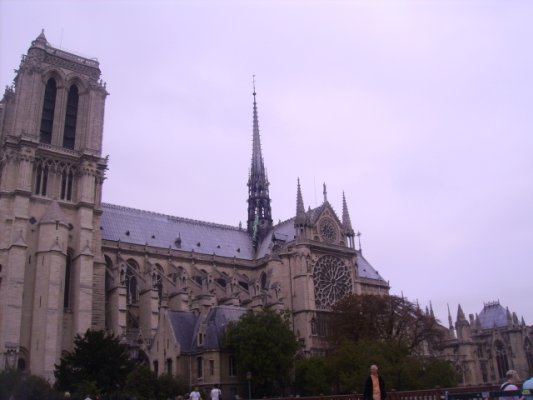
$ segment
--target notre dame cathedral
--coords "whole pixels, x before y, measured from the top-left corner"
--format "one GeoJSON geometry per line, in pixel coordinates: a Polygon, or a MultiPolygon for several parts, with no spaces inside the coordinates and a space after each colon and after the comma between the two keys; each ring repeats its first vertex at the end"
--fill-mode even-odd
{"type": "MultiPolygon", "coordinates": [[[[332,304],[345,295],[355,293],[387,294],[390,286],[355,246],[355,234],[344,196],[341,215],[337,215],[328,201],[325,185],[323,202],[319,207],[306,209],[298,182],[295,192],[295,217],[274,225],[271,211],[268,180],[261,149],[256,96],[253,92],[253,143],[248,185],[247,226],[230,226],[101,203],[107,160],[101,156],[105,102],[107,93],[98,62],[52,47],[41,32],[23,57],[12,86],[7,88],[0,106],[0,368],[20,368],[53,381],[54,366],[65,351],[73,350],[73,337],[90,329],[102,329],[117,335],[129,347],[131,355],[157,372],[182,375],[190,385],[210,386],[218,382],[228,394],[242,393],[234,358],[221,349],[220,341],[226,325],[251,309],[289,310],[292,328],[301,345],[302,355],[319,355],[325,351],[327,330],[325,316],[332,304]]],[[[450,340],[450,357],[454,356],[453,348],[462,338],[450,340]]]]}

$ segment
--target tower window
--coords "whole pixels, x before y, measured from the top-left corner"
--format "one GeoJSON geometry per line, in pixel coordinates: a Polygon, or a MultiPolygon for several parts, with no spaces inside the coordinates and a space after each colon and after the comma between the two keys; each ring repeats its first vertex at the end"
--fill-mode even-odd
{"type": "Polygon", "coordinates": [[[67,106],[66,111],[64,131],[63,142],[63,147],[70,149],[74,149],[75,139],[76,124],[77,120],[78,106],[79,97],[77,85],[72,85],[69,90],[67,100],[67,106]]]}
{"type": "Polygon", "coordinates": [[[50,144],[51,143],[56,99],[57,90],[56,83],[55,79],[51,78],[47,82],[45,90],[44,98],[41,121],[40,134],[40,142],[43,143],[50,144]]]}

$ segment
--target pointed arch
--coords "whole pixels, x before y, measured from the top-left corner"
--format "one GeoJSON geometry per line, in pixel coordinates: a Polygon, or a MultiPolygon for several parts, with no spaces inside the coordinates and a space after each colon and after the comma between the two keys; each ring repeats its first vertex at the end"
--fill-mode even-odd
{"type": "Polygon", "coordinates": [[[63,148],[74,149],[75,143],[75,139],[77,120],[78,112],[79,94],[79,90],[77,84],[72,84],[69,89],[67,97],[67,104],[65,116],[65,120],[63,138],[63,148]]]}
{"type": "Polygon", "coordinates": [[[157,290],[158,294],[159,302],[161,302],[163,294],[163,282],[164,270],[162,266],[160,264],[156,263],[155,268],[153,272],[152,282],[153,288],[157,290]]]}
{"type": "Polygon", "coordinates": [[[51,77],[46,81],[41,119],[39,142],[47,144],[51,144],[52,140],[53,125],[54,119],[56,98],[57,94],[57,83],[55,77],[51,77]]]}
{"type": "Polygon", "coordinates": [[[505,346],[499,339],[494,344],[495,353],[498,372],[499,379],[503,379],[506,377],[506,373],[509,369],[509,364],[505,346]]]}
{"type": "Polygon", "coordinates": [[[527,336],[524,341],[524,350],[526,357],[527,362],[530,375],[532,372],[533,374],[533,346],[531,340],[527,336]]]}
{"type": "Polygon", "coordinates": [[[125,276],[126,296],[126,300],[127,304],[134,304],[138,302],[139,295],[138,288],[138,282],[137,277],[139,266],[134,260],[130,259],[127,262],[126,274],[125,276]]]}

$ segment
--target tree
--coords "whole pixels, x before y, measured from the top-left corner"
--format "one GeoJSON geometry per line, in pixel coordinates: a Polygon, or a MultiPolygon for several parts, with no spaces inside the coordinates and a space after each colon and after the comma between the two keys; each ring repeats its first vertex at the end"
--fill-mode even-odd
{"type": "Polygon", "coordinates": [[[147,367],[142,365],[137,365],[127,377],[124,391],[129,397],[133,397],[139,400],[147,400],[155,398],[158,391],[158,382],[157,375],[147,367]]]}
{"type": "Polygon", "coordinates": [[[123,387],[129,373],[133,370],[134,364],[130,359],[127,347],[120,343],[119,339],[102,331],[88,330],[84,336],[76,335],[74,342],[74,350],[66,354],[55,367],[56,387],[61,390],[75,391],[81,385],[93,384],[102,392],[111,392],[116,391],[117,387],[123,387]]]}
{"type": "Polygon", "coordinates": [[[356,342],[360,340],[382,340],[394,342],[406,347],[411,354],[416,354],[419,350],[421,344],[425,342],[433,346],[439,343],[443,337],[443,331],[435,317],[422,311],[419,307],[402,297],[391,295],[358,295],[354,294],[345,297],[333,306],[333,313],[330,319],[329,329],[331,333],[330,338],[333,345],[349,340],[356,342]]]}
{"type": "Polygon", "coordinates": [[[8,369],[0,372],[0,399],[34,400],[43,399],[52,399],[60,397],[59,393],[55,392],[47,381],[41,377],[26,374],[16,370],[8,369]]]}
{"type": "Polygon", "coordinates": [[[241,379],[245,379],[248,372],[251,373],[251,382],[254,388],[253,397],[257,398],[265,395],[278,394],[286,386],[295,355],[300,346],[290,327],[288,319],[270,310],[264,310],[257,313],[244,314],[239,321],[229,323],[224,340],[225,346],[235,354],[237,362],[237,370],[241,379]]]}
{"type": "Polygon", "coordinates": [[[297,360],[295,364],[295,386],[298,394],[305,396],[314,396],[330,394],[331,390],[332,376],[332,370],[324,358],[318,357],[309,358],[297,360]]]}
{"type": "Polygon", "coordinates": [[[162,399],[172,399],[176,397],[176,395],[182,394],[188,392],[188,386],[186,382],[180,377],[176,377],[169,374],[163,374],[158,377],[159,396],[158,397],[162,399]]]}

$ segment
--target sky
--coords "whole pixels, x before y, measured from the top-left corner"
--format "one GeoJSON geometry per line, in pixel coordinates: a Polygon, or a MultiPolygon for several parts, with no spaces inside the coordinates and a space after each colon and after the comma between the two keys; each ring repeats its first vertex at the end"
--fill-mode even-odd
{"type": "Polygon", "coordinates": [[[50,1],[0,0],[0,85],[10,85],[21,56],[43,29],[51,45],[91,58],[97,57],[109,94],[106,103],[103,152],[110,160],[103,193],[104,202],[183,217],[237,226],[246,223],[247,182],[252,142],[252,80],[255,75],[262,148],[270,185],[274,221],[294,217],[296,206],[296,185],[299,177],[306,209],[322,204],[322,185],[326,182],[328,200],[340,216],[344,191],[355,231],[360,231],[363,255],[391,285],[391,294],[403,295],[425,307],[431,304],[437,317],[447,325],[448,306],[455,322],[459,303],[466,315],[480,313],[485,303],[497,301],[533,325],[533,2],[512,0],[428,1],[160,1],[50,1]]]}

